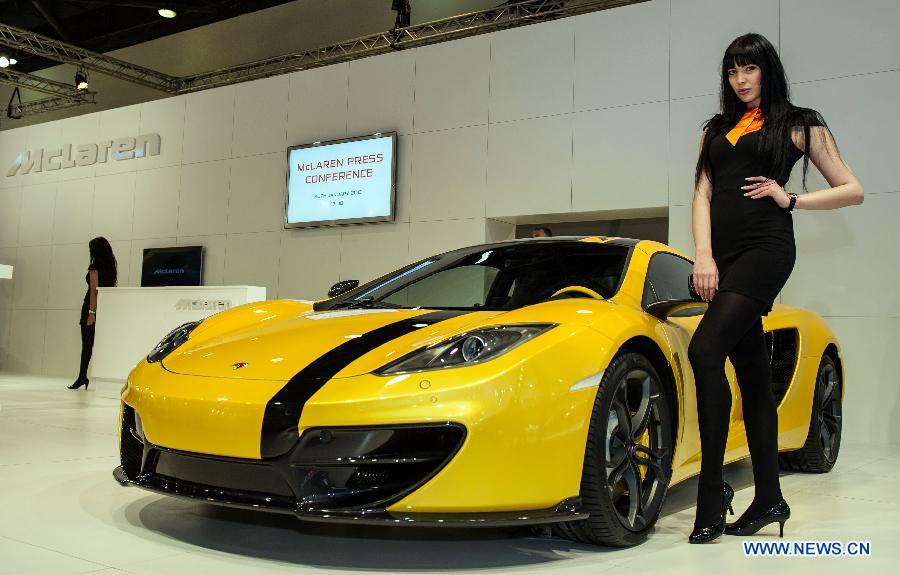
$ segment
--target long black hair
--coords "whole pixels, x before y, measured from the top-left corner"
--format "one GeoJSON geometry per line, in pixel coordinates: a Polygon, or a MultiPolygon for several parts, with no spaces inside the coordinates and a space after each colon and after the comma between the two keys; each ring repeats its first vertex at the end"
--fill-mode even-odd
{"type": "MultiPolygon", "coordinates": [[[[727,47],[721,63],[720,112],[705,122],[703,127],[706,131],[695,171],[695,187],[699,182],[704,171],[712,177],[709,155],[709,145],[713,138],[730,130],[740,119],[747,110],[746,104],[740,100],[729,82],[728,70],[737,66],[756,65],[761,70],[761,88],[760,107],[764,120],[759,141],[759,153],[768,159],[771,171],[768,175],[780,182],[787,181],[798,150],[791,139],[794,128],[803,130],[803,189],[806,190],[809,156],[810,126],[823,126],[827,135],[832,136],[826,123],[819,113],[811,109],[794,106],[790,101],[788,80],[779,56],[773,45],[762,35],[750,33],[738,37],[727,47]]],[[[834,150],[836,157],[840,158],[833,136],[825,138],[826,145],[834,150]]]]}
{"type": "Polygon", "coordinates": [[[110,244],[104,237],[96,237],[89,241],[89,250],[91,263],[98,271],[100,286],[107,287],[115,286],[117,282],[117,262],[110,244]]]}

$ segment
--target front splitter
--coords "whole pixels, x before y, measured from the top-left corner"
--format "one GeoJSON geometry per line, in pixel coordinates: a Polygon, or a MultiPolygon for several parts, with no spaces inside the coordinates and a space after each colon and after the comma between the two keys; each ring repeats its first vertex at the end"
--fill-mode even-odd
{"type": "Polygon", "coordinates": [[[381,509],[325,510],[299,507],[292,509],[233,501],[225,498],[183,493],[157,488],[128,478],[120,465],[113,472],[114,479],[123,486],[133,485],[152,492],[191,501],[208,503],[228,507],[293,515],[305,521],[349,524],[440,527],[505,527],[565,522],[585,519],[590,515],[583,510],[580,498],[569,498],[551,508],[538,510],[475,513],[398,513],[381,509]]]}

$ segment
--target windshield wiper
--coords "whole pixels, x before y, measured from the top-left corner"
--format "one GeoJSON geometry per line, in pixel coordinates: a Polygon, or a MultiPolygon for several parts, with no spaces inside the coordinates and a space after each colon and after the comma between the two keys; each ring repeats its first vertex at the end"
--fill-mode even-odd
{"type": "Polygon", "coordinates": [[[369,309],[396,309],[404,307],[402,305],[380,301],[376,301],[373,297],[363,298],[364,299],[346,301],[336,304],[332,309],[358,309],[362,308],[369,309]]]}

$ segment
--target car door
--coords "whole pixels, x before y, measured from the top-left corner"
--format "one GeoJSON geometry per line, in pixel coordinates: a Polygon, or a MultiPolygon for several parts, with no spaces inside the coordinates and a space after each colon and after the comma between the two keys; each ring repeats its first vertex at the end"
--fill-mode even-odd
{"type": "MultiPolygon", "coordinates": [[[[688,357],[688,345],[708,305],[698,301],[696,306],[687,307],[670,314],[665,321],[658,321],[657,327],[669,343],[674,371],[682,386],[682,401],[679,407],[681,423],[679,448],[673,461],[673,466],[684,464],[699,465],[700,445],[696,414],[696,392],[693,373],[688,357]]],[[[688,276],[693,272],[693,262],[676,254],[667,252],[657,252],[651,256],[646,275],[642,303],[644,309],[656,301],[692,299],[688,288],[688,276]]],[[[740,405],[734,371],[730,363],[726,361],[726,374],[732,394],[732,406],[730,416],[730,434],[743,434],[740,405]]]]}

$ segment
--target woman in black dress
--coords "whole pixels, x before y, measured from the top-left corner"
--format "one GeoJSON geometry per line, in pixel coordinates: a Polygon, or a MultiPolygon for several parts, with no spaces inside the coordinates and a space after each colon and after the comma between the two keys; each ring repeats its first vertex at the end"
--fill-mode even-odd
{"type": "Polygon", "coordinates": [[[782,527],[791,512],[781,493],[778,472],[777,413],[762,322],[791,273],[795,259],[792,210],[834,209],[863,202],[863,188],[841,156],[829,129],[817,111],[791,105],[783,66],[772,44],[756,33],[737,37],[726,49],[721,68],[721,111],[705,123],[696,172],[692,212],[695,246],[694,289],[710,304],[691,341],[688,356],[694,372],[702,455],[694,529],[689,538],[690,543],[708,543],[723,533],[746,536],[775,521],[782,527]],[[734,492],[723,480],[723,462],[732,400],[724,368],[726,357],[732,360],[741,393],[744,419],[755,484],[754,501],[735,523],[725,524],[725,511],[729,509],[734,492]],[[810,159],[832,187],[798,196],[783,190],[795,162],[803,156],[803,189],[810,159]]]}
{"type": "Polygon", "coordinates": [[[97,287],[115,287],[117,278],[117,263],[109,242],[104,237],[96,237],[89,242],[90,263],[85,279],[88,285],[83,304],[80,317],[82,348],[79,374],[77,380],[67,388],[72,389],[77,389],[83,386],[87,389],[89,382],[87,375],[88,366],[91,358],[94,340],[97,305],[97,287]]]}

